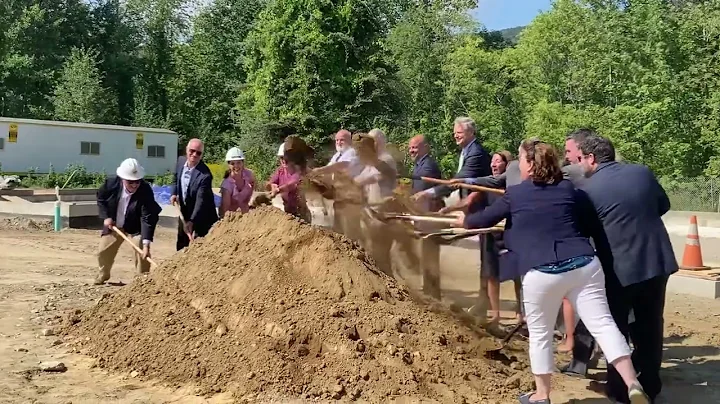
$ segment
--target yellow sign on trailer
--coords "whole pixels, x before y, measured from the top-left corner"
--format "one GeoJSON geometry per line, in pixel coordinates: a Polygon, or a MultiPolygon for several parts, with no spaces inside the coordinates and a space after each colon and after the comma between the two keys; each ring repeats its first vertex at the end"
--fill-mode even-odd
{"type": "Polygon", "coordinates": [[[13,123],[9,125],[8,140],[9,143],[17,143],[18,129],[18,124],[13,123]]]}
{"type": "Polygon", "coordinates": [[[142,150],[144,146],[144,144],[143,133],[136,133],[136,148],[142,150]]]}

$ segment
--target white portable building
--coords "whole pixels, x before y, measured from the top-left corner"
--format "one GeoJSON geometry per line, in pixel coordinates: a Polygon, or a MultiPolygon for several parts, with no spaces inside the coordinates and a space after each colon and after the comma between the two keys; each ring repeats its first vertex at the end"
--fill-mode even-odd
{"type": "Polygon", "coordinates": [[[56,172],[64,172],[70,164],[82,164],[88,172],[112,174],[123,160],[131,157],[137,159],[145,169],[148,176],[162,175],[174,171],[178,155],[178,134],[169,130],[161,129],[39,120],[0,117],[0,171],[7,173],[25,173],[32,171],[39,173],[47,173],[51,165],[56,172]]]}

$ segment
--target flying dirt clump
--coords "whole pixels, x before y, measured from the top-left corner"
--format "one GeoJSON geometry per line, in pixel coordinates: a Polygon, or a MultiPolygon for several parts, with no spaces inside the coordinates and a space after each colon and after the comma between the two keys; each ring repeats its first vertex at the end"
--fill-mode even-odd
{"type": "Polygon", "coordinates": [[[496,344],[493,339],[460,323],[442,308],[421,302],[393,279],[381,273],[357,245],[339,234],[306,224],[273,207],[259,207],[244,215],[234,214],[218,222],[207,237],[197,241],[162,264],[150,277],[138,280],[114,294],[105,296],[98,304],[70,320],[64,332],[76,337],[85,352],[97,357],[100,366],[178,385],[196,383],[204,394],[230,390],[239,401],[283,399],[332,399],[382,403],[396,396],[441,402],[513,402],[522,388],[529,388],[529,375],[522,371],[525,362],[513,363],[513,368],[481,357],[483,352],[496,344]]]}

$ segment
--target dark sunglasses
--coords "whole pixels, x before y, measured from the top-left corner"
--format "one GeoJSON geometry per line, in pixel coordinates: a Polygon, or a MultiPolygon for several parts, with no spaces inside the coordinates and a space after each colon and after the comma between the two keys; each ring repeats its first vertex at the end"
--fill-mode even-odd
{"type": "Polygon", "coordinates": [[[189,149],[189,153],[192,154],[194,154],[200,156],[204,153],[203,152],[198,150],[193,149],[189,149]]]}
{"type": "Polygon", "coordinates": [[[135,185],[140,184],[141,181],[139,180],[124,180],[130,185],[135,185]]]}

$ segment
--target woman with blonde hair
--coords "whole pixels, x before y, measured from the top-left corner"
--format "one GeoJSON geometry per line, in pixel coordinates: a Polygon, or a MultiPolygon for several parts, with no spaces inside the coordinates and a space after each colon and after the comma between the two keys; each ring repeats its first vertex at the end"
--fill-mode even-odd
{"type": "Polygon", "coordinates": [[[522,395],[519,400],[523,404],[550,404],[551,375],[555,369],[553,350],[554,323],[563,298],[567,297],[605,354],[607,361],[615,367],[628,388],[631,404],[649,404],[649,399],[638,381],[630,356],[630,348],[611,316],[606,297],[604,271],[587,236],[598,230],[594,209],[582,192],[576,190],[570,181],[564,179],[559,163],[560,157],[552,145],[535,140],[525,140],[519,148],[519,166],[522,182],[507,189],[503,197],[485,209],[471,214],[456,224],[468,228],[489,228],[507,217],[513,224],[505,233],[505,244],[510,253],[515,254],[517,276],[522,276],[523,300],[530,341],[529,352],[532,372],[536,383],[536,391],[522,395]]]}

